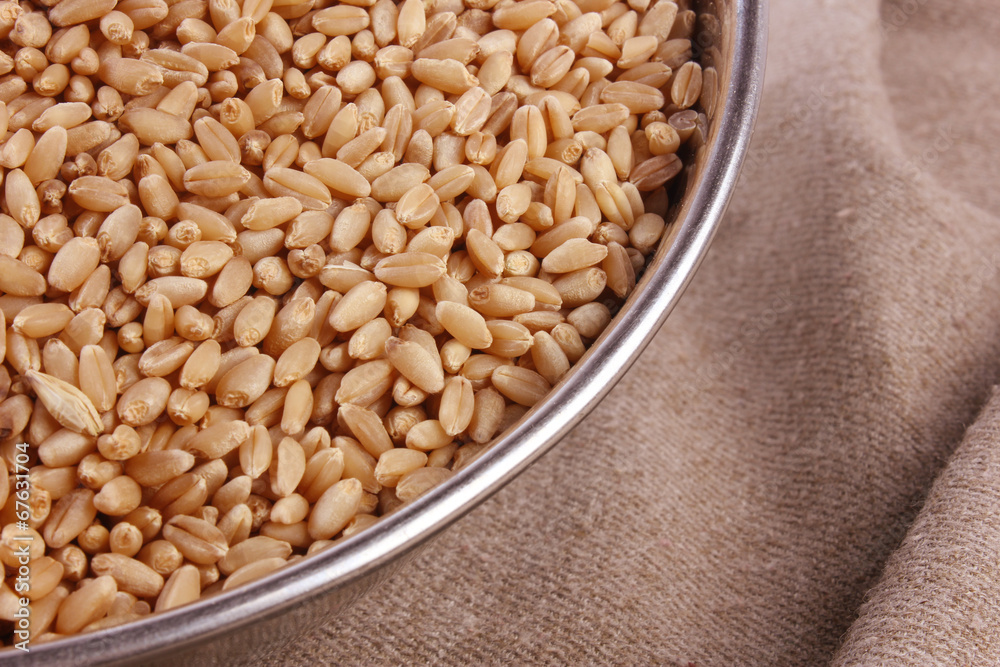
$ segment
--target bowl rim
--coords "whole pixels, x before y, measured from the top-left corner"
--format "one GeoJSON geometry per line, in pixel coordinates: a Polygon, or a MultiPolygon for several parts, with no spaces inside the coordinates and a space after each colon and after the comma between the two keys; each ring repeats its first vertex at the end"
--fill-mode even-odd
{"type": "Polygon", "coordinates": [[[733,193],[749,145],[762,91],[767,35],[767,0],[734,0],[735,8],[729,83],[713,118],[715,134],[696,185],[678,210],[671,243],[663,243],[633,292],[610,326],[539,407],[532,410],[472,463],[430,492],[380,520],[378,529],[365,532],[257,581],[200,602],[117,627],[33,646],[27,654],[5,648],[0,656],[18,655],[25,664],[54,665],[111,664],[153,659],[189,649],[247,625],[269,619],[314,597],[328,595],[373,574],[408,552],[412,552],[487,499],[553,447],[591,411],[632,366],[676,304],[705,255],[733,193]]]}

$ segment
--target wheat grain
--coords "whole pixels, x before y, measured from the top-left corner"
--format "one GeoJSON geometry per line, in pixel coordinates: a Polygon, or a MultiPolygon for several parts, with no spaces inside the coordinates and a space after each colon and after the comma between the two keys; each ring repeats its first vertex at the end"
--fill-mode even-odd
{"type": "Polygon", "coordinates": [[[32,631],[84,632],[193,602],[208,588],[226,590],[373,524],[376,516],[444,481],[561,380],[610,320],[609,300],[628,298],[645,261],[667,234],[668,186],[680,175],[689,149],[703,145],[717,99],[718,74],[691,60],[695,14],[668,0],[551,2],[358,2],[314,9],[293,1],[65,0],[53,6],[0,12],[0,27],[19,51],[1,58],[0,116],[4,214],[0,216],[0,288],[5,294],[0,381],[26,385],[0,404],[0,431],[38,442],[30,525],[40,528],[32,631]],[[101,574],[70,595],[57,581],[101,574]]]}

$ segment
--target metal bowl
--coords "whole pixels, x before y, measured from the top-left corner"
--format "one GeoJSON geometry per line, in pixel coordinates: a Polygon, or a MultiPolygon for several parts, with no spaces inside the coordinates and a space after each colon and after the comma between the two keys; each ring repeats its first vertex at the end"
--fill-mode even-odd
{"type": "Polygon", "coordinates": [[[336,616],[371,588],[392,575],[423,544],[489,497],[549,450],[597,404],[621,378],[655,334],[684,291],[707,250],[734,189],[751,136],[762,86],[766,35],[766,0],[703,0],[697,3],[700,19],[692,42],[698,59],[718,73],[706,96],[708,128],[704,143],[690,155],[673,224],[634,291],[599,340],[548,397],[474,461],[441,486],[385,518],[368,531],[258,581],[189,606],[122,626],[31,647],[29,654],[3,650],[2,657],[17,656],[24,665],[64,665],[119,664],[132,662],[191,665],[260,659],[336,616]]]}

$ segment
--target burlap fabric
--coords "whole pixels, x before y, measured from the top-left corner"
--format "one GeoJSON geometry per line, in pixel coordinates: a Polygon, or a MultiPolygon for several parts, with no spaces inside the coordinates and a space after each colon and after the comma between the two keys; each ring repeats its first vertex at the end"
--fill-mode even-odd
{"type": "Polygon", "coordinates": [[[1000,376],[1000,221],[988,211],[1000,200],[994,156],[1000,145],[1000,8],[991,0],[772,0],[767,91],[741,186],[708,259],[669,322],[624,381],[560,447],[431,545],[390,582],[284,656],[285,664],[820,665],[1000,665],[1000,399],[991,388],[1000,376]]]}

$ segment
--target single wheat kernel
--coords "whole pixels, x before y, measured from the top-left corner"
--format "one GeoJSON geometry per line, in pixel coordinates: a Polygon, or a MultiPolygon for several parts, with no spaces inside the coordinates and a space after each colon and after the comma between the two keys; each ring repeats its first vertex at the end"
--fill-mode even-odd
{"type": "Polygon", "coordinates": [[[405,502],[412,501],[429,491],[434,487],[444,482],[453,476],[453,471],[445,468],[424,467],[404,474],[396,484],[396,494],[399,499],[405,502]]]}
{"type": "Polygon", "coordinates": [[[361,482],[353,478],[339,481],[324,492],[315,503],[309,519],[309,536],[315,540],[330,539],[342,530],[347,523],[359,510],[363,488],[361,482]]]}

